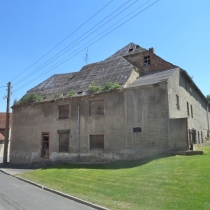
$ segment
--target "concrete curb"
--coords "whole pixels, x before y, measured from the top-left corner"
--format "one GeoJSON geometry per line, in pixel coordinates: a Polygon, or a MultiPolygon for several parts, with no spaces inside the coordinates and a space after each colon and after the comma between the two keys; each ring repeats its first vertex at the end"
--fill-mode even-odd
{"type": "Polygon", "coordinates": [[[51,189],[42,185],[36,183],[29,180],[18,177],[16,175],[12,175],[6,172],[1,169],[0,170],[0,171],[15,178],[25,182],[33,185],[44,190],[51,192],[66,198],[69,199],[73,200],[77,202],[91,207],[99,210],[110,210],[110,209],[100,206],[84,200],[78,198],[61,192],[56,190],[51,189]]]}

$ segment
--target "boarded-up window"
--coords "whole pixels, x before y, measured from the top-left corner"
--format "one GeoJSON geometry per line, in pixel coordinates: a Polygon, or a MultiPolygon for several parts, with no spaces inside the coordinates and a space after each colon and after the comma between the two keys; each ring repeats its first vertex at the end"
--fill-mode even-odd
{"type": "Polygon", "coordinates": [[[90,135],[90,150],[93,149],[102,149],[103,151],[104,147],[104,135],[90,135]]]}
{"type": "Polygon", "coordinates": [[[89,111],[90,115],[104,115],[104,100],[98,100],[96,101],[90,101],[89,104],[89,111]]]}
{"type": "Polygon", "coordinates": [[[66,105],[59,105],[58,107],[59,111],[58,118],[60,119],[64,119],[69,118],[69,105],[68,104],[66,105]]]}
{"type": "Polygon", "coordinates": [[[59,152],[69,152],[69,134],[67,133],[60,133],[59,136],[59,152]]]}

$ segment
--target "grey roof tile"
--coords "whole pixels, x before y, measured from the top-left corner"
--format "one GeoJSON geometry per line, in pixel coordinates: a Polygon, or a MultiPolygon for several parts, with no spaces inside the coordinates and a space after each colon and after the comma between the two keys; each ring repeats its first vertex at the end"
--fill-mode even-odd
{"type": "Polygon", "coordinates": [[[131,84],[130,83],[129,87],[133,87],[147,85],[158,83],[163,81],[169,79],[169,78],[174,72],[179,70],[179,68],[175,68],[173,69],[162,71],[155,72],[149,73],[144,74],[136,80],[131,84]]]}

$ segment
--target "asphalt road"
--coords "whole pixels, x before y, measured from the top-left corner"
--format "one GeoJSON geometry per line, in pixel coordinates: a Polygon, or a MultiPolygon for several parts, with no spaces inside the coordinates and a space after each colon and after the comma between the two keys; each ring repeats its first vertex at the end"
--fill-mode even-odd
{"type": "Polygon", "coordinates": [[[63,197],[41,189],[13,177],[0,172],[0,210],[95,210],[92,208],[84,205],[68,199],[63,197]]]}

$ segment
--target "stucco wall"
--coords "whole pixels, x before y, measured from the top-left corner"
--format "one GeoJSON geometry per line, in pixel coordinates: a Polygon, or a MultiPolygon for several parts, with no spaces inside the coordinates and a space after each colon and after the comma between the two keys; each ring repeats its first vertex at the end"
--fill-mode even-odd
{"type": "MultiPolygon", "coordinates": [[[[171,77],[168,82],[169,102],[169,117],[172,118],[188,118],[188,129],[193,130],[191,129],[196,130],[196,138],[198,141],[198,133],[199,131],[200,140],[201,142],[201,132],[203,136],[203,141],[205,141],[205,137],[207,136],[208,125],[207,114],[207,102],[194,87],[184,76],[182,73],[181,75],[178,69],[171,77]],[[179,101],[180,109],[177,109],[177,105],[176,96],[177,94],[179,97],[179,101]],[[189,110],[190,114],[188,117],[187,108],[187,101],[189,104],[189,110]],[[192,104],[193,112],[193,118],[191,115],[191,106],[192,104]]],[[[189,136],[188,134],[188,138],[190,138],[189,136]]]]}
{"type": "Polygon", "coordinates": [[[180,151],[181,150],[187,150],[189,149],[187,127],[187,118],[179,118],[175,119],[170,119],[169,122],[169,150],[173,151],[174,150],[180,151]]]}
{"type": "Polygon", "coordinates": [[[87,96],[42,103],[13,108],[13,126],[11,146],[11,154],[10,161],[14,163],[52,161],[66,160],[64,161],[73,161],[78,159],[77,147],[78,123],[78,104],[80,108],[80,161],[98,161],[124,159],[134,159],[168,151],[168,108],[167,83],[161,83],[161,84],[129,89],[120,90],[87,96]],[[70,129],[69,142],[69,153],[59,153],[59,141],[57,129],[70,129]],[[103,98],[105,107],[103,116],[89,116],[89,101],[94,100],[99,100],[103,98]],[[49,159],[40,158],[41,144],[41,132],[49,132],[50,136],[50,154],[49,159]],[[90,150],[89,141],[89,135],[94,135],[96,134],[104,134],[104,143],[105,141],[104,151],[96,150],[90,150]],[[70,104],[70,115],[69,119],[58,119],[58,104],[70,104]],[[133,127],[140,127],[142,132],[133,132],[133,127]]]}

